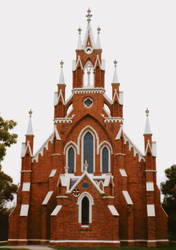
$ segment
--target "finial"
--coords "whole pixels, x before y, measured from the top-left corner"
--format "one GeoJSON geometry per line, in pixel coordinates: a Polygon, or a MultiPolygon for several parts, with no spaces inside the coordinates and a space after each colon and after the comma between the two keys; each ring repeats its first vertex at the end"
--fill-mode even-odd
{"type": "Polygon", "coordinates": [[[99,26],[97,29],[97,33],[100,34],[101,28],[99,26]]]}
{"type": "Polygon", "coordinates": [[[118,63],[116,59],[115,58],[114,63],[115,69],[117,67],[117,63],[118,63]]]}
{"type": "Polygon", "coordinates": [[[63,68],[63,65],[64,63],[61,59],[60,64],[61,68],[63,68]]]}
{"type": "Polygon", "coordinates": [[[79,35],[80,35],[82,30],[79,26],[78,31],[79,35]]]}
{"type": "Polygon", "coordinates": [[[87,160],[85,160],[84,167],[84,171],[86,171],[87,173],[88,165],[87,160]]]}
{"type": "Polygon", "coordinates": [[[31,109],[30,109],[28,113],[29,113],[29,117],[31,118],[32,117],[32,113],[33,113],[31,109]]]}
{"type": "Polygon", "coordinates": [[[147,108],[145,112],[147,117],[149,116],[149,109],[147,108]]]}
{"type": "Polygon", "coordinates": [[[92,15],[91,12],[90,7],[87,11],[88,14],[86,15],[88,23],[90,23],[92,15]]]}

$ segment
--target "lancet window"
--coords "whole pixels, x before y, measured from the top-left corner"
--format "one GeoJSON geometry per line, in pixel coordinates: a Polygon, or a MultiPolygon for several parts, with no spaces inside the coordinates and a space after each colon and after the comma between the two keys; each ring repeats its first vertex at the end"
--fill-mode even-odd
{"type": "Polygon", "coordinates": [[[94,139],[92,134],[89,131],[84,135],[83,140],[83,163],[87,162],[88,164],[88,170],[87,168],[88,173],[93,173],[94,163],[94,139]]]}
{"type": "Polygon", "coordinates": [[[68,150],[67,154],[67,158],[68,160],[67,161],[68,173],[74,173],[75,167],[75,152],[73,148],[74,147],[70,147],[68,150]]]}
{"type": "Polygon", "coordinates": [[[87,88],[95,87],[94,86],[94,71],[93,66],[90,60],[89,59],[85,65],[84,70],[84,75],[83,86],[87,88]]]}
{"type": "Polygon", "coordinates": [[[105,145],[101,151],[101,163],[102,173],[108,173],[110,170],[110,154],[109,150],[105,145]]]}

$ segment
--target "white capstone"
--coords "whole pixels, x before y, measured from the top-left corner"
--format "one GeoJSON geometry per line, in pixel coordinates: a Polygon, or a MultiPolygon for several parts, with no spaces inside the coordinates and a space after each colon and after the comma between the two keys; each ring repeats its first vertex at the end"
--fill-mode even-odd
{"type": "Polygon", "coordinates": [[[58,214],[62,207],[62,205],[57,205],[51,214],[51,216],[56,216],[58,214]]]}
{"type": "Polygon", "coordinates": [[[121,176],[126,177],[127,177],[127,173],[126,173],[125,169],[119,169],[121,176]]]}
{"type": "Polygon", "coordinates": [[[56,173],[56,169],[52,169],[50,173],[49,178],[54,177],[55,173],[56,173]]]}
{"type": "Polygon", "coordinates": [[[42,205],[47,205],[53,193],[53,191],[49,191],[45,197],[42,203],[42,205]]]}
{"type": "Polygon", "coordinates": [[[20,212],[20,216],[28,216],[29,205],[27,204],[22,204],[21,207],[20,212]]]}
{"type": "Polygon", "coordinates": [[[30,182],[23,182],[22,191],[30,191],[30,182]]]}
{"type": "Polygon", "coordinates": [[[119,216],[119,214],[117,210],[114,205],[108,205],[108,207],[110,211],[113,216],[119,216]]]}
{"type": "Polygon", "coordinates": [[[147,204],[147,213],[148,217],[154,217],[155,215],[155,205],[153,204],[147,204]]]}
{"type": "Polygon", "coordinates": [[[154,183],[152,182],[146,182],[146,191],[154,191],[154,183]]]}
{"type": "Polygon", "coordinates": [[[122,192],[127,204],[129,205],[133,205],[133,203],[129,194],[128,191],[124,190],[122,192]]]}

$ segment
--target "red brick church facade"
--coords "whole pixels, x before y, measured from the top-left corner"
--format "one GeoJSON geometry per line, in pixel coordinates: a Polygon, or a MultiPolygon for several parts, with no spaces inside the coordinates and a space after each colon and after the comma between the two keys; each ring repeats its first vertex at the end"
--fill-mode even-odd
{"type": "Polygon", "coordinates": [[[141,153],[125,133],[123,127],[123,93],[119,89],[120,85],[117,77],[116,62],[112,84],[112,100],[106,95],[104,86],[105,68],[100,41],[100,29],[98,28],[97,40],[95,44],[91,24],[91,13],[88,9],[87,20],[87,28],[83,43],[81,39],[81,30],[79,29],[78,45],[76,51],[76,58],[73,62],[73,76],[72,95],[65,101],[65,84],[63,72],[63,65],[61,61],[61,69],[57,92],[55,93],[54,108],[54,127],[53,132],[37,152],[33,154],[33,143],[34,136],[32,131],[31,112],[26,137],[26,142],[22,144],[22,152],[21,183],[18,191],[16,207],[10,216],[8,244],[45,244],[71,246],[109,246],[132,245],[144,245],[151,246],[167,244],[167,216],[160,205],[160,192],[156,183],[156,145],[152,138],[147,109],[146,114],[146,125],[144,133],[144,154],[141,153]]]}

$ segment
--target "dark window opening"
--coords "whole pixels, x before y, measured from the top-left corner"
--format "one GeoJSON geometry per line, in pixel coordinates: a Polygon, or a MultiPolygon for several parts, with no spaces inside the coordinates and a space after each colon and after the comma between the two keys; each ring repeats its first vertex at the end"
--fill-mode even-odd
{"type": "Polygon", "coordinates": [[[81,222],[82,220],[82,225],[88,225],[89,223],[89,199],[86,197],[85,196],[82,200],[82,218],[81,222]]]}
{"type": "Polygon", "coordinates": [[[71,147],[68,151],[68,173],[74,173],[74,166],[75,168],[74,164],[75,158],[74,149],[71,147]]]}
{"type": "Polygon", "coordinates": [[[93,137],[91,133],[89,132],[87,132],[84,137],[84,144],[83,142],[84,149],[83,166],[86,160],[88,164],[88,173],[93,173],[93,160],[94,162],[93,156],[94,158],[93,153],[93,137]]]}
{"type": "Polygon", "coordinates": [[[109,171],[108,172],[109,168],[109,152],[107,148],[105,146],[102,151],[102,172],[104,173],[108,173],[109,171]]]}

